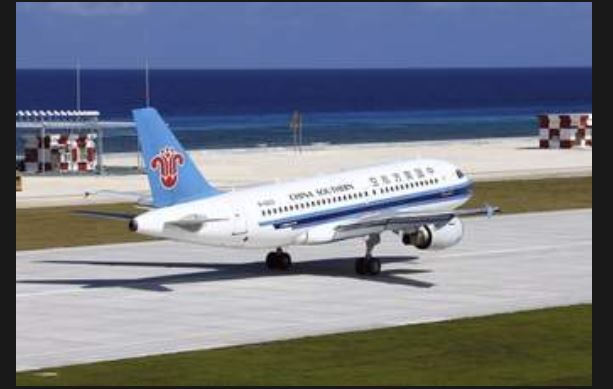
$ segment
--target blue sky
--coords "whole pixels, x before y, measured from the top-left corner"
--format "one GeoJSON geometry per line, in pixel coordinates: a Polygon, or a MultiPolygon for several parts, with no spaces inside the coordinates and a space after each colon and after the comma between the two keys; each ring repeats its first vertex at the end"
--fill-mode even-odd
{"type": "Polygon", "coordinates": [[[343,68],[578,66],[592,66],[592,3],[291,3],[16,3],[16,68],[71,68],[78,59],[85,68],[140,68],[147,57],[152,68],[343,68]]]}

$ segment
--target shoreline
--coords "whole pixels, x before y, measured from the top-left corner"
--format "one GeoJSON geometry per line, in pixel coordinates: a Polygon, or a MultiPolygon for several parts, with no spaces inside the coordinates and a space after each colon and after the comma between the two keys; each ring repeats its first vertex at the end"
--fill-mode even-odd
{"type": "MultiPolygon", "coordinates": [[[[396,142],[373,142],[351,143],[336,143],[318,142],[302,146],[302,152],[319,151],[332,151],[350,148],[363,149],[376,149],[393,147],[414,148],[425,146],[441,146],[462,143],[481,145],[493,143],[510,142],[525,142],[534,140],[535,136],[528,136],[518,137],[510,136],[508,137],[467,138],[432,140],[400,141],[396,142]]],[[[185,149],[188,153],[215,154],[229,154],[284,153],[296,154],[294,146],[288,145],[286,146],[239,147],[223,148],[206,148],[185,149]]],[[[127,151],[125,152],[105,152],[105,166],[107,166],[109,160],[120,160],[124,158],[132,158],[136,160],[138,152],[134,151],[127,151]]]]}
{"type": "MultiPolygon", "coordinates": [[[[314,142],[302,145],[303,151],[314,150],[318,150],[324,148],[333,148],[354,147],[358,148],[385,147],[397,145],[400,146],[415,146],[456,142],[494,142],[508,140],[520,140],[533,139],[533,136],[520,136],[508,135],[510,136],[478,137],[455,138],[420,140],[408,140],[346,143],[320,142],[314,142]]],[[[262,145],[235,147],[209,147],[205,145],[201,147],[189,148],[183,145],[187,152],[208,152],[231,153],[240,153],[266,151],[294,151],[294,146],[290,144],[284,145],[278,145],[260,144],[262,145]]],[[[138,152],[135,150],[131,151],[105,151],[105,156],[130,156],[134,155],[138,152]]],[[[23,155],[16,153],[17,158],[23,157],[23,155]]]]}

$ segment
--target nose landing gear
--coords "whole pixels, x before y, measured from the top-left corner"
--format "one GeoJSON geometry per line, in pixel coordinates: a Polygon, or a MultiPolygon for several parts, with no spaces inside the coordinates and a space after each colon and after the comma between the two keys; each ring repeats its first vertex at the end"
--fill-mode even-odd
{"type": "Polygon", "coordinates": [[[288,253],[281,251],[283,250],[279,247],[276,251],[268,253],[266,257],[266,265],[269,269],[274,270],[288,270],[291,266],[291,257],[288,253]]]}
{"type": "Polygon", "coordinates": [[[366,252],[365,257],[357,258],[355,262],[355,268],[357,273],[361,275],[376,275],[380,273],[381,267],[381,263],[379,259],[372,256],[372,251],[376,245],[380,243],[380,234],[370,234],[366,240],[366,252]]]}

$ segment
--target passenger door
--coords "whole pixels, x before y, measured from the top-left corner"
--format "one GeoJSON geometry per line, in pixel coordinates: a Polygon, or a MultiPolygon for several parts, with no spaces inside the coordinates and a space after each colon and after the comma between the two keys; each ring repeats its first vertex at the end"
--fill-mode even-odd
{"type": "Polygon", "coordinates": [[[244,211],[241,207],[235,207],[233,210],[233,217],[232,221],[233,225],[232,231],[232,235],[242,235],[247,233],[248,229],[247,220],[245,216],[244,211]]]}

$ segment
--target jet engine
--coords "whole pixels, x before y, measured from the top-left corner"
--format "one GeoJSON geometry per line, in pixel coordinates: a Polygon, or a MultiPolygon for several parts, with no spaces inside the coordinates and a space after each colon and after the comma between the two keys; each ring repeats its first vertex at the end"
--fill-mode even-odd
{"type": "Polygon", "coordinates": [[[402,238],[403,245],[412,245],[419,249],[427,249],[438,250],[450,247],[458,243],[461,239],[463,235],[463,225],[460,219],[455,217],[444,225],[438,226],[432,224],[424,225],[420,227],[415,231],[408,233],[403,233],[402,238]]]}

